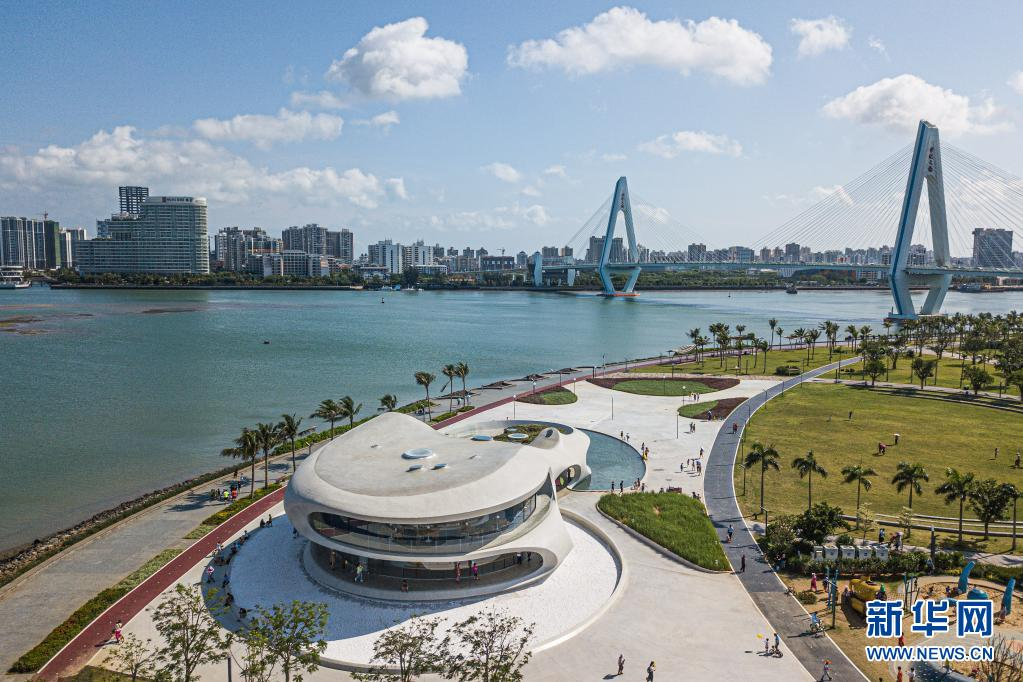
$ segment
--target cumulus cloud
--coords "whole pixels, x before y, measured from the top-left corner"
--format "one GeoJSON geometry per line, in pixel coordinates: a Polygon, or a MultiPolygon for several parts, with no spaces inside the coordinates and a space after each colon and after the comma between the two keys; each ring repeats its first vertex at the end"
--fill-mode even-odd
{"type": "Polygon", "coordinates": [[[638,149],[663,158],[672,159],[685,152],[699,152],[737,157],[742,155],[742,148],[741,144],[725,135],[717,135],[702,131],[680,131],[667,135],[662,135],[652,140],[639,144],[638,149]]]}
{"type": "Polygon", "coordinates": [[[329,110],[335,110],[348,108],[349,104],[342,98],[336,94],[326,90],[322,90],[317,92],[297,91],[291,93],[290,99],[291,106],[298,108],[313,108],[329,110]]]}
{"type": "Polygon", "coordinates": [[[283,108],[275,116],[256,114],[237,115],[229,119],[221,119],[209,118],[196,120],[192,126],[198,134],[208,139],[222,141],[250,141],[258,147],[266,149],[279,142],[296,142],[308,139],[328,140],[337,138],[341,133],[344,121],[341,117],[329,114],[312,114],[306,111],[296,112],[283,108]]]}
{"type": "Polygon", "coordinates": [[[538,197],[543,196],[539,188],[533,185],[528,185],[521,190],[521,194],[525,196],[534,197],[538,197]]]}
{"type": "Polygon", "coordinates": [[[557,67],[572,75],[590,74],[633,65],[649,65],[672,70],[688,76],[693,71],[706,72],[740,85],[760,84],[769,76],[773,49],[760,35],[741,26],[737,21],[712,17],[700,22],[672,20],[652,21],[641,11],[630,7],[616,7],[597,16],[587,24],[564,29],[553,38],[527,41],[509,48],[507,62],[514,67],[557,67]]]}
{"type": "Polygon", "coordinates": [[[146,138],[132,126],[119,126],[110,131],[101,131],[75,146],[50,145],[27,155],[11,149],[0,151],[0,188],[11,190],[49,191],[56,187],[68,190],[81,189],[89,194],[109,192],[111,187],[126,184],[145,184],[165,192],[205,196],[216,202],[237,204],[268,196],[277,196],[331,205],[345,202],[364,208],[375,208],[387,195],[388,182],[358,168],[340,171],[330,167],[321,168],[297,167],[275,172],[253,164],[244,158],[202,139],[146,138]]]}
{"type": "Polygon", "coordinates": [[[537,204],[525,206],[516,203],[510,206],[502,206],[489,210],[467,211],[454,212],[444,215],[434,215],[429,218],[431,226],[442,231],[481,232],[512,229],[526,223],[540,227],[547,225],[551,219],[544,206],[537,204]]]}
{"type": "Polygon", "coordinates": [[[567,171],[565,166],[560,164],[556,165],[553,165],[543,170],[544,175],[560,177],[561,178],[567,178],[567,171]]]}
{"type": "Polygon", "coordinates": [[[481,170],[490,174],[502,181],[510,183],[516,183],[520,181],[522,177],[521,173],[509,164],[499,162],[495,162],[482,167],[481,170]]]}
{"type": "Polygon", "coordinates": [[[346,51],[342,58],[333,62],[326,74],[328,80],[346,84],[355,91],[369,97],[397,100],[446,97],[461,94],[460,84],[467,72],[468,60],[466,48],[459,43],[439,37],[425,37],[429,25],[423,17],[414,17],[404,21],[374,28],[359,40],[356,46],[346,51]]]}
{"type": "Polygon", "coordinates": [[[392,126],[400,123],[400,119],[399,114],[395,111],[391,110],[366,119],[355,120],[351,123],[358,125],[363,125],[382,128],[386,131],[392,126]]]}
{"type": "Polygon", "coordinates": [[[897,132],[910,132],[915,130],[920,119],[926,119],[938,126],[943,132],[954,136],[967,133],[984,134],[1005,131],[1012,126],[1000,118],[1002,113],[989,97],[975,106],[968,97],[929,83],[912,74],[904,74],[893,78],[885,78],[870,85],[863,86],[824,105],[823,112],[831,118],[850,120],[859,124],[878,125],[897,132]]]}
{"type": "Polygon", "coordinates": [[[408,198],[408,195],[403,178],[397,177],[399,178],[390,178],[385,181],[385,185],[390,193],[395,197],[403,200],[408,198]]]}
{"type": "Polygon", "coordinates": [[[1020,94],[1023,94],[1023,70],[1020,70],[1011,76],[1007,83],[1014,91],[1020,94]]]}
{"type": "Polygon", "coordinates": [[[545,208],[540,205],[531,205],[520,212],[522,216],[531,223],[537,226],[545,226],[550,220],[545,208]]]}
{"type": "Polygon", "coordinates": [[[834,16],[829,16],[825,18],[809,20],[805,19],[792,19],[790,23],[790,30],[800,38],[798,49],[798,57],[808,57],[817,56],[829,50],[840,50],[847,47],[851,36],[851,30],[841,19],[834,16]]]}

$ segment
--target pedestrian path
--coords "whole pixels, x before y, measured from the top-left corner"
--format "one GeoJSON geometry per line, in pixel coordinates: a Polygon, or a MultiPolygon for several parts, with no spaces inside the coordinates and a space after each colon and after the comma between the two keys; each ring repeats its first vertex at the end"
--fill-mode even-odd
{"type": "Polygon", "coordinates": [[[819,674],[825,660],[831,660],[831,674],[835,680],[842,682],[867,679],[830,638],[808,636],[809,617],[800,604],[787,593],[787,588],[765,560],[738,506],[733,485],[733,468],[743,429],[752,414],[769,400],[807,380],[837,368],[836,363],[818,368],[790,380],[775,384],[736,408],[726,422],[739,424],[740,431],[734,434],[728,429],[723,429],[717,434],[707,465],[704,486],[706,502],[711,519],[724,537],[726,528],[731,524],[735,530],[733,541],[724,545],[726,554],[734,569],[738,570],[745,555],[747,569],[737,574],[743,585],[759,608],[806,669],[819,674]]]}

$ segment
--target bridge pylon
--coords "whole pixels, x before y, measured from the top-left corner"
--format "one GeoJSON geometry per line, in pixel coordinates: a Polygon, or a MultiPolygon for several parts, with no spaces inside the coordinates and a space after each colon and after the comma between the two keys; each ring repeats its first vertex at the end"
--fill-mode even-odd
{"type": "MultiPolygon", "coordinates": [[[[890,274],[891,289],[895,304],[892,319],[916,319],[918,315],[910,294],[909,256],[920,201],[925,180],[927,186],[933,250],[935,263],[938,267],[949,267],[951,263],[938,127],[922,119],[919,125],[899,223],[895,249],[892,258],[890,274]]],[[[952,279],[952,274],[930,274],[914,277],[928,284],[929,292],[919,314],[925,315],[936,314],[940,309],[952,279]]]]}
{"type": "Polygon", "coordinates": [[[614,234],[619,212],[623,214],[626,228],[629,252],[629,262],[638,264],[639,258],[638,244],[636,239],[626,176],[622,176],[617,181],[612,199],[609,218],[598,265],[598,273],[603,287],[602,296],[635,296],[634,288],[642,269],[639,265],[629,268],[629,276],[621,292],[615,290],[609,272],[611,268],[610,259],[614,234]]]}

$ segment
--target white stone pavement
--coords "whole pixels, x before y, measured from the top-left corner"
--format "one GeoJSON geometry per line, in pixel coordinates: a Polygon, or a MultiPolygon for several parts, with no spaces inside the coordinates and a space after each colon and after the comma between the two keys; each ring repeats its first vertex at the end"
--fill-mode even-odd
{"type": "MultiPolygon", "coordinates": [[[[620,551],[627,571],[610,608],[582,632],[560,644],[537,653],[526,669],[526,680],[542,682],[612,679],[618,654],[623,653],[627,661],[625,680],[641,679],[650,660],[657,661],[658,680],[754,679],[777,682],[814,679],[783,644],[781,658],[763,658],[763,637],[771,635],[771,628],[734,575],[705,573],[683,566],[634,538],[603,517],[594,509],[599,493],[571,493],[561,498],[562,507],[576,512],[604,530],[620,551]]],[[[614,418],[611,414],[611,391],[582,381],[575,386],[580,401],[566,406],[515,405],[515,418],[557,421],[614,435],[626,430],[633,445],[644,443],[652,450],[646,475],[647,491],[669,485],[682,487],[686,492],[702,490],[702,479],[688,473],[679,473],[679,463],[698,454],[701,446],[708,451],[722,422],[697,422],[696,434],[687,433],[688,420],[681,420],[679,438],[675,437],[675,418],[679,397],[649,397],[614,391],[614,418]]],[[[756,394],[772,382],[753,380],[724,391],[701,395],[701,401],[756,394]]],[[[127,625],[126,631],[153,637],[148,609],[127,625]]],[[[312,682],[351,679],[346,673],[324,669],[306,678],[312,682]]],[[[513,417],[509,404],[481,413],[476,419],[489,420],[513,417]]],[[[207,679],[223,679],[223,665],[199,672],[207,679]]],[[[204,566],[195,566],[182,581],[197,584],[204,566]]],[[[93,662],[100,662],[106,653],[99,652],[93,662]]]]}

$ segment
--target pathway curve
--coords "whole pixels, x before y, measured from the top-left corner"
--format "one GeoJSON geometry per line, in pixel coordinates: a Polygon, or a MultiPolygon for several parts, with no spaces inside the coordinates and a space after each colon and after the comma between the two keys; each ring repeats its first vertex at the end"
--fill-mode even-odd
{"type": "Polygon", "coordinates": [[[734,435],[730,429],[721,429],[711,449],[704,486],[706,503],[712,520],[723,536],[728,525],[734,525],[735,533],[733,543],[723,545],[732,565],[737,571],[744,554],[747,560],[747,571],[737,574],[746,590],[788,646],[807,669],[816,672],[820,671],[824,660],[832,661],[832,676],[839,682],[867,679],[830,638],[808,636],[809,617],[797,600],[787,594],[787,588],[766,562],[738,506],[733,485],[733,469],[742,431],[751,415],[769,400],[809,379],[834,370],[838,362],[809,371],[798,377],[775,384],[736,408],[725,422],[738,424],[740,432],[734,435]]]}

